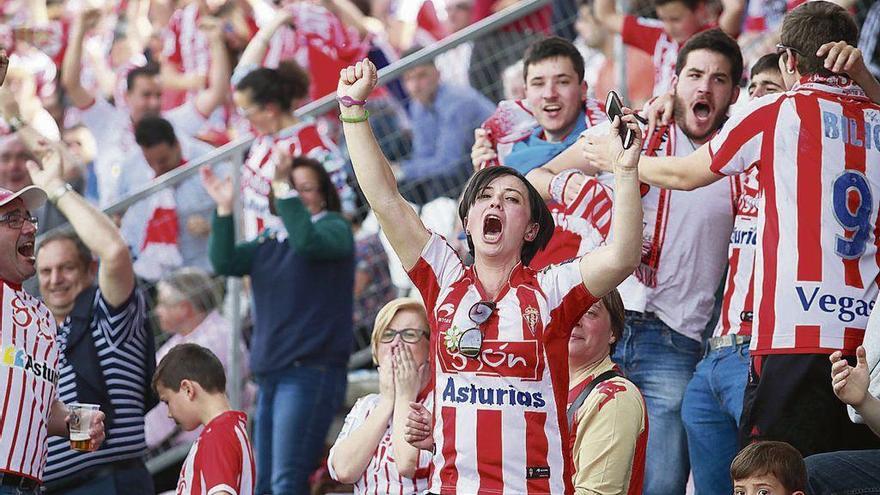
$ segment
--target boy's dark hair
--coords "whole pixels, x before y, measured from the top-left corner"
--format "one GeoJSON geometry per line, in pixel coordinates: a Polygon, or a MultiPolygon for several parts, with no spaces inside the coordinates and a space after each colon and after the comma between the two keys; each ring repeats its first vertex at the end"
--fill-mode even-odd
{"type": "Polygon", "coordinates": [[[173,146],[178,143],[172,124],[167,120],[159,116],[145,116],[135,125],[135,140],[138,145],[144,148],[149,148],[164,143],[173,146]]]}
{"type": "Polygon", "coordinates": [[[154,62],[149,62],[143,66],[136,67],[130,70],[126,76],[126,86],[127,92],[131,92],[134,88],[135,82],[138,77],[157,77],[160,73],[160,67],[158,63],[154,62]]]}
{"type": "Polygon", "coordinates": [[[193,343],[186,343],[174,346],[161,361],[157,367],[152,380],[152,388],[157,394],[159,385],[174,392],[179,392],[181,381],[185,379],[196,382],[208,393],[213,394],[224,393],[226,388],[226,380],[224,368],[218,358],[208,349],[193,343]]]}
{"type": "Polygon", "coordinates": [[[236,85],[236,91],[249,91],[249,95],[253,103],[263,107],[275,103],[281,111],[290,111],[294,101],[306,97],[309,90],[309,75],[302,67],[292,60],[287,60],[280,63],[276,69],[262,67],[251,72],[242,78],[236,85]]]}
{"type": "Polygon", "coordinates": [[[655,0],[654,3],[655,8],[658,6],[662,6],[667,4],[676,3],[680,3],[690,10],[695,11],[699,6],[705,2],[705,0],[655,0]]]}
{"type": "Polygon", "coordinates": [[[800,452],[788,443],[775,441],[760,441],[747,446],[734,458],[730,468],[731,478],[734,482],[756,476],[771,475],[778,479],[787,492],[802,491],[806,490],[807,480],[806,467],[800,452]]]}
{"type": "Polygon", "coordinates": [[[578,77],[578,83],[583,82],[585,73],[585,65],[583,57],[574,45],[569,41],[556,36],[552,36],[532,43],[525,52],[523,59],[524,67],[523,73],[525,82],[528,80],[528,70],[530,65],[549,59],[559,57],[568,58],[571,62],[575,72],[578,77]]]}
{"type": "Polygon", "coordinates": [[[780,72],[778,63],[779,59],[779,55],[775,53],[770,53],[764,55],[757,60],[752,67],[750,73],[750,78],[753,78],[759,74],[772,71],[778,73],[780,72]]]}
{"type": "MultiPolygon", "coordinates": [[[[526,187],[530,211],[530,223],[537,223],[539,227],[538,232],[534,240],[525,242],[520,253],[522,264],[528,266],[535,255],[548,244],[555,228],[555,224],[549,210],[541,196],[531,183],[521,174],[513,168],[502,166],[489,167],[479,171],[470,178],[463,193],[459,206],[459,216],[464,226],[469,211],[479,194],[494,180],[505,175],[510,175],[519,179],[526,187]]],[[[469,234],[467,240],[470,253],[474,256],[474,245],[469,234]]]]}
{"type": "Polygon", "coordinates": [[[610,324],[612,334],[615,338],[610,347],[611,354],[613,354],[617,345],[621,340],[623,333],[625,321],[625,308],[619,291],[615,288],[602,298],[602,302],[609,314],[610,324]]]}
{"type": "Polygon", "coordinates": [[[714,52],[724,56],[729,61],[731,68],[731,80],[734,85],[738,84],[742,77],[743,69],[743,59],[741,51],[735,40],[719,29],[715,28],[701,32],[691,37],[679,51],[676,63],[676,75],[679,75],[685,66],[690,53],[697,50],[706,50],[714,52]]]}
{"type": "Polygon", "coordinates": [[[851,46],[858,46],[859,28],[850,14],[840,6],[826,1],[804,3],[785,15],[780,32],[780,44],[796,51],[797,59],[797,68],[801,75],[816,74],[824,76],[832,76],[832,72],[824,68],[824,59],[820,58],[815,55],[821,45],[830,42],[844,41],[851,46]]]}

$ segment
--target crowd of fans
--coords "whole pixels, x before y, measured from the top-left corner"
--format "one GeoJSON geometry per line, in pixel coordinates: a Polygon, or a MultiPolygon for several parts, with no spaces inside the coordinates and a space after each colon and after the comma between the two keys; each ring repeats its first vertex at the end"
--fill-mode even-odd
{"type": "MultiPolygon", "coordinates": [[[[40,481],[46,493],[150,493],[175,489],[178,464],[169,480],[146,471],[145,454],[196,441],[201,416],[183,425],[167,398],[180,393],[212,410],[229,409],[221,390],[234,388],[249,416],[253,449],[233,449],[253,493],[300,494],[319,489],[322,474],[363,493],[684,493],[690,476],[697,493],[836,493],[843,488],[880,490],[880,449],[877,397],[878,325],[867,321],[877,295],[874,236],[880,113],[880,2],[835,0],[844,10],[818,7],[798,20],[801,1],[679,0],[632,2],[633,15],[617,11],[613,0],[555,1],[509,24],[408,67],[400,78],[378,87],[370,75],[520,1],[494,0],[7,0],[0,2],[0,39],[10,63],[0,94],[0,198],[38,185],[50,201],[2,224],[39,224],[41,243],[14,247],[35,259],[36,277],[22,282],[27,291],[41,296],[58,328],[57,400],[100,404],[107,438],[95,452],[77,452],[61,437],[49,436],[45,464],[0,458],[0,472],[40,481]],[[870,117],[830,109],[829,102],[792,110],[775,152],[799,149],[798,174],[774,175],[772,137],[755,138],[751,113],[775,121],[762,102],[797,85],[820,92],[832,87],[870,117]],[[498,268],[488,246],[505,245],[508,217],[474,225],[473,214],[496,200],[531,203],[534,232],[525,227],[522,266],[498,268]],[[208,166],[109,215],[101,211],[234,139],[254,135],[238,171],[230,161],[208,166]],[[769,182],[807,196],[822,175],[843,196],[831,214],[802,200],[791,217],[764,217],[769,182]],[[344,412],[350,358],[357,349],[368,349],[379,372],[377,393],[358,398],[327,455],[334,414],[344,412]],[[221,289],[223,277],[247,277],[247,338],[234,343],[221,289]],[[822,218],[843,227],[835,238],[780,233],[779,220],[822,218]],[[797,262],[805,244],[814,249],[799,259],[834,251],[845,261],[839,294],[821,284],[831,278],[818,256],[809,267],[797,262]],[[511,317],[525,344],[546,333],[537,362],[502,345],[511,317]],[[640,115],[612,125],[605,113],[605,97],[619,87],[640,115]],[[340,115],[302,116],[296,109],[338,89],[340,115]],[[804,130],[809,118],[824,122],[824,138],[842,141],[839,153],[806,144],[823,139],[804,130]],[[637,152],[607,149],[624,127],[638,128],[637,152]],[[186,366],[175,368],[174,356],[205,363],[192,396],[186,366]],[[237,349],[240,382],[229,383],[215,370],[237,349]],[[772,319],[797,330],[752,334],[753,322],[772,319]],[[551,410],[511,420],[503,406],[539,407],[551,410]],[[832,152],[847,163],[839,169],[809,168],[832,152]],[[755,257],[771,228],[778,229],[771,252],[755,257]],[[486,366],[510,389],[482,382],[486,366]],[[467,353],[471,330],[480,334],[475,357],[467,353]],[[535,366],[528,377],[515,367],[517,358],[535,366]],[[641,223],[626,203],[641,197],[641,223]],[[488,362],[505,355],[507,376],[488,362]],[[625,62],[616,58],[616,34],[624,43],[625,62]],[[627,264],[628,252],[641,246],[638,263],[627,264]],[[787,304],[814,317],[787,316],[787,304]],[[575,276],[588,294],[566,287],[575,276]],[[832,19],[811,33],[816,18],[832,19]]],[[[229,429],[244,432],[245,416],[233,417],[229,429]]]]}

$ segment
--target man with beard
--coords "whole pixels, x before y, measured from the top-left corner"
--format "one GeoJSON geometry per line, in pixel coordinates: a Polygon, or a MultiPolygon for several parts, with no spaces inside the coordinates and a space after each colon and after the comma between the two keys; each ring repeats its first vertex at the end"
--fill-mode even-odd
{"type": "Polygon", "coordinates": [[[876,164],[880,161],[880,107],[868,100],[880,101],[880,86],[858,61],[859,54],[828,61],[858,40],[858,29],[848,12],[829,2],[807,2],[786,15],[780,32],[779,65],[788,92],[757,98],[733,118],[717,136],[686,158],[651,160],[648,166],[678,188],[691,189],[711,184],[726,175],[741,174],[756,162],[761,179],[755,266],[752,333],[750,342],[751,364],[739,432],[741,445],[758,440],[783,440],[793,445],[805,456],[816,453],[875,447],[877,440],[864,426],[850,424],[845,408],[836,398],[828,378],[831,366],[827,357],[835,351],[852,358],[863,338],[869,314],[876,298],[878,273],[876,192],[880,185],[876,164]]]}
{"type": "MultiPolygon", "coordinates": [[[[752,282],[756,238],[759,191],[757,179],[757,167],[753,166],[745,173],[739,176],[736,185],[736,216],[729,246],[729,270],[726,278],[720,317],[706,351],[686,389],[682,405],[682,418],[687,434],[688,452],[697,492],[703,494],[733,492],[729,468],[738,450],[738,430],[748,372],[749,344],[752,326],[752,282]]],[[[784,86],[778,66],[778,55],[768,54],[760,59],[752,68],[748,90],[750,98],[758,98],[767,94],[783,91],[784,86]]],[[[660,176],[651,170],[640,172],[640,178],[649,184],[660,187],[675,188],[667,176],[660,176]]],[[[594,142],[586,145],[585,154],[590,161],[600,165],[604,163],[602,144],[594,142]]]]}
{"type": "MultiPolygon", "coordinates": [[[[674,191],[646,185],[642,188],[645,215],[641,266],[619,288],[625,304],[627,319],[623,336],[616,348],[613,359],[644,394],[649,416],[649,434],[646,471],[645,494],[684,494],[689,470],[686,437],[681,418],[682,400],[687,386],[702,355],[702,334],[711,317],[716,291],[723,272],[736,203],[735,192],[740,186],[736,179],[729,179],[692,191],[674,191]]],[[[741,54],[736,42],[717,28],[697,34],[686,43],[679,53],[674,81],[675,123],[649,133],[645,141],[644,154],[648,156],[686,156],[710,139],[726,119],[729,106],[736,100],[739,90],[736,84],[743,70],[741,54]]],[[[586,133],[588,142],[602,131],[598,129],[586,133]]],[[[577,187],[577,180],[570,180],[570,187],[577,187]]],[[[593,165],[604,165],[598,159],[593,165]]]]}

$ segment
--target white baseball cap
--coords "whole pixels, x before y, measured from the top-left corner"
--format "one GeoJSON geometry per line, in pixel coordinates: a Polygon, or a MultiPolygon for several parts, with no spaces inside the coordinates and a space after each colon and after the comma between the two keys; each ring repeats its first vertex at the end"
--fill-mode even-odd
{"type": "Polygon", "coordinates": [[[16,192],[10,191],[4,188],[0,188],[0,206],[5,205],[17,198],[21,197],[28,211],[32,212],[43,205],[47,200],[47,195],[44,190],[34,185],[30,185],[23,188],[16,192]]]}

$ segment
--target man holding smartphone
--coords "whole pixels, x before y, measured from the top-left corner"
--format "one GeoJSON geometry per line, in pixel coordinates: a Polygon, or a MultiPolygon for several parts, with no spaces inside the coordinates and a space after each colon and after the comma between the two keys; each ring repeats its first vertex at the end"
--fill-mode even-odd
{"type": "MultiPolygon", "coordinates": [[[[702,337],[712,314],[716,294],[724,269],[738,191],[741,186],[737,178],[730,178],[707,187],[689,191],[675,191],[643,185],[644,230],[641,266],[619,287],[626,310],[626,326],[612,358],[644,394],[649,417],[649,432],[644,494],[684,494],[689,470],[686,436],[681,417],[681,407],[685,390],[703,353],[702,337]]],[[[673,124],[656,129],[646,136],[643,153],[647,156],[687,156],[712,137],[726,120],[729,107],[739,96],[738,84],[743,68],[742,56],[736,42],[719,30],[709,30],[692,37],[679,52],[674,88],[675,118],[673,124]]],[[[579,145],[546,165],[551,170],[583,161],[579,145]]],[[[603,126],[585,132],[587,140],[604,133],[603,126]]],[[[569,180],[569,188],[576,189],[582,179],[569,180]]]]}

